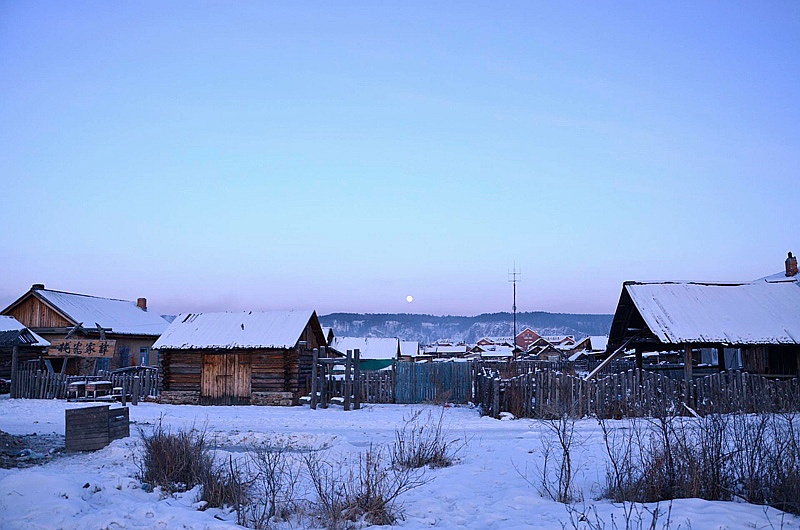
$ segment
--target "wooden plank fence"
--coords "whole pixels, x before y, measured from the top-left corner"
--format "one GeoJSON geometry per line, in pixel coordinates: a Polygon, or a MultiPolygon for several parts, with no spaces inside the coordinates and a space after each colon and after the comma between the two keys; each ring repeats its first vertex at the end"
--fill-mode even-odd
{"type": "Polygon", "coordinates": [[[471,363],[465,362],[431,362],[427,363],[399,362],[394,365],[396,372],[395,395],[395,402],[408,404],[425,403],[441,403],[448,402],[461,404],[470,402],[473,398],[473,367],[471,363]]]}
{"type": "Polygon", "coordinates": [[[503,379],[499,373],[484,369],[476,376],[476,398],[485,413],[496,417],[502,412],[509,412],[518,417],[551,418],[567,415],[574,417],[594,416],[599,418],[650,417],[668,414],[701,414],[744,412],[750,413],[800,411],[800,379],[772,380],[766,377],[740,372],[722,372],[694,379],[688,389],[685,382],[656,373],[636,369],[589,381],[567,374],[550,371],[537,371],[503,379]]]}
{"type": "Polygon", "coordinates": [[[14,375],[17,379],[16,394],[11,398],[44,399],[66,399],[68,385],[74,382],[111,381],[113,387],[122,389],[122,394],[127,399],[134,401],[142,400],[148,397],[154,398],[160,395],[160,373],[155,370],[142,371],[138,375],[130,373],[123,373],[113,374],[109,372],[100,372],[94,376],[73,376],[41,370],[18,370],[14,375]],[[138,399],[133,399],[135,394],[138,399]]]}

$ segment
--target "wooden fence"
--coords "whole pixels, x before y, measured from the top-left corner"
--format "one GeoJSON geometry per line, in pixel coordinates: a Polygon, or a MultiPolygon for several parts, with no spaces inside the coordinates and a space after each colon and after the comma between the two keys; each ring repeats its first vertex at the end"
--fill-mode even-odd
{"type": "Polygon", "coordinates": [[[379,371],[369,371],[360,373],[360,381],[361,401],[365,403],[394,403],[395,388],[394,387],[394,372],[386,370],[379,371]]]}
{"type": "Polygon", "coordinates": [[[395,402],[408,404],[425,403],[442,403],[447,402],[463,404],[473,400],[473,364],[466,362],[431,362],[427,363],[399,362],[394,365],[396,371],[395,396],[395,402]]]}
{"type": "Polygon", "coordinates": [[[110,381],[113,388],[122,389],[121,395],[128,399],[133,400],[133,395],[138,396],[135,401],[142,400],[148,397],[157,397],[160,392],[160,373],[155,370],[148,370],[142,371],[137,374],[101,372],[95,376],[73,376],[40,370],[18,370],[14,375],[18,380],[16,388],[16,394],[11,398],[44,399],[65,399],[67,395],[67,387],[72,383],[77,382],[110,381]]]}
{"type": "Polygon", "coordinates": [[[769,412],[800,411],[800,380],[796,378],[787,380],[771,380],[765,377],[741,372],[723,372],[695,379],[687,389],[686,382],[652,372],[631,370],[588,381],[571,375],[550,371],[537,371],[503,379],[499,373],[484,369],[476,376],[476,398],[485,413],[497,417],[506,410],[518,417],[551,418],[567,415],[575,417],[594,416],[601,418],[616,418],[636,416],[660,416],[666,414],[701,414],[744,412],[769,412]]]}

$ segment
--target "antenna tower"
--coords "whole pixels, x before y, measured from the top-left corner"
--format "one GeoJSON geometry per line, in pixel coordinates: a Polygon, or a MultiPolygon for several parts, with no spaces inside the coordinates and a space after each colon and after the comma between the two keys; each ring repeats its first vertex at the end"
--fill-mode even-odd
{"type": "Polygon", "coordinates": [[[512,350],[512,354],[516,357],[515,351],[517,346],[516,343],[517,332],[516,311],[517,308],[516,303],[516,284],[521,281],[521,271],[516,271],[516,266],[514,263],[514,269],[508,273],[508,281],[513,284],[513,303],[512,307],[513,313],[513,327],[512,350]]]}

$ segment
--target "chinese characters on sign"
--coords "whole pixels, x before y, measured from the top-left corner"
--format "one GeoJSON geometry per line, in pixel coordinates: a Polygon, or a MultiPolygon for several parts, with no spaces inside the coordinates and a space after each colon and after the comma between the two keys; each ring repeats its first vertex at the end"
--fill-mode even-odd
{"type": "Polygon", "coordinates": [[[112,357],[115,347],[115,340],[77,339],[50,339],[51,346],[48,352],[49,356],[68,357],[112,357]]]}

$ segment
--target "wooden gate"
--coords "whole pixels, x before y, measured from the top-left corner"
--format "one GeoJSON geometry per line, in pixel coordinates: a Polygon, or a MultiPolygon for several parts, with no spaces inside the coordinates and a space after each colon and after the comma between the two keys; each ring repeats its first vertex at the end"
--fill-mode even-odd
{"type": "Polygon", "coordinates": [[[203,361],[201,383],[201,404],[208,405],[237,405],[250,403],[251,389],[251,354],[229,354],[203,354],[203,361]]]}

